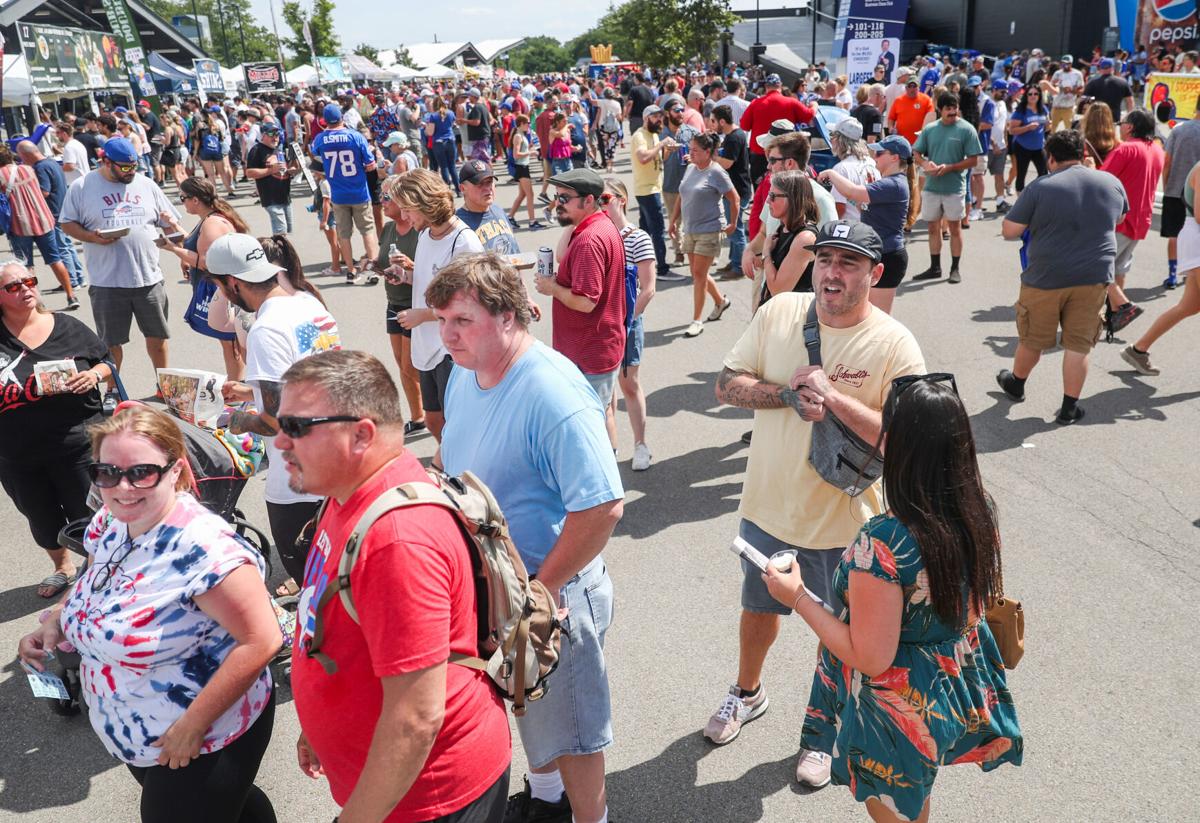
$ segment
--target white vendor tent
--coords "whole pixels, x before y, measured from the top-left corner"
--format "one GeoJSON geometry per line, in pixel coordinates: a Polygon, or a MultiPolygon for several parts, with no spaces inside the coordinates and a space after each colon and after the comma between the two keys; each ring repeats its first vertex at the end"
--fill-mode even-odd
{"type": "Polygon", "coordinates": [[[316,70],[312,65],[305,64],[285,73],[285,79],[289,85],[305,86],[316,85],[318,82],[318,75],[316,70]]]}
{"type": "Polygon", "coordinates": [[[24,55],[18,54],[5,54],[3,58],[3,97],[2,106],[7,107],[15,107],[31,105],[34,98],[33,88],[30,80],[28,65],[24,55]]]}
{"type": "Polygon", "coordinates": [[[453,69],[440,65],[434,65],[418,71],[416,75],[418,77],[432,79],[453,79],[457,77],[457,72],[453,69]]]}

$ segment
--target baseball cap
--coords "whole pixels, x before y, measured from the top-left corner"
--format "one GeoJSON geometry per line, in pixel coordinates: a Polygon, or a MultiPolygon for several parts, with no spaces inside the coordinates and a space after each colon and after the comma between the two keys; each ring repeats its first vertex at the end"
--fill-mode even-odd
{"type": "Polygon", "coordinates": [[[1061,62],[1065,63],[1069,65],[1073,64],[1074,60],[1074,56],[1068,53],[1062,56],[1061,62]]]}
{"type": "Polygon", "coordinates": [[[543,102],[544,100],[544,95],[540,93],[538,93],[534,95],[534,101],[537,102],[543,102]]]}
{"type": "Polygon", "coordinates": [[[686,107],[683,98],[675,94],[668,94],[663,101],[662,109],[666,111],[670,111],[677,107],[682,108],[686,107]]]}
{"type": "Polygon", "coordinates": [[[139,158],[138,154],[130,140],[126,138],[111,138],[102,145],[101,149],[105,158],[113,162],[123,164],[137,162],[139,158]]]}
{"type": "Polygon", "coordinates": [[[342,110],[337,104],[331,103],[326,105],[322,111],[323,119],[329,124],[342,122],[343,117],[342,110]]]}
{"type": "Polygon", "coordinates": [[[471,96],[478,97],[482,95],[479,89],[474,87],[472,87],[466,90],[466,95],[471,96]]]}
{"type": "Polygon", "coordinates": [[[830,131],[843,136],[851,140],[858,140],[862,138],[863,132],[862,123],[853,117],[847,117],[833,125],[830,131]]]}
{"type": "Polygon", "coordinates": [[[599,198],[604,191],[604,182],[602,177],[594,170],[583,168],[570,170],[561,174],[552,176],[549,183],[571,189],[582,195],[591,195],[599,198]]]}
{"type": "Polygon", "coordinates": [[[909,75],[905,81],[905,86],[914,86],[919,85],[919,81],[915,75],[909,75]]]}
{"type": "Polygon", "coordinates": [[[459,170],[458,174],[460,182],[474,184],[478,184],[489,178],[494,178],[494,173],[489,163],[476,159],[471,159],[463,163],[459,170]]]}
{"type": "Polygon", "coordinates": [[[274,123],[263,123],[260,128],[260,132],[265,135],[278,135],[281,131],[280,127],[274,123]]]}
{"type": "Polygon", "coordinates": [[[785,119],[777,119],[771,123],[768,132],[756,136],[755,141],[764,151],[768,149],[770,144],[776,137],[796,131],[796,128],[792,121],[785,119]]]}
{"type": "MultiPolygon", "coordinates": [[[[862,222],[831,221],[820,226],[815,243],[804,247],[808,250],[814,251],[827,247],[846,249],[870,258],[876,264],[882,259],[882,242],[874,229],[862,222]]],[[[221,239],[237,235],[224,235],[221,239]]]]}
{"type": "Polygon", "coordinates": [[[1114,68],[1114,61],[1110,58],[1105,57],[1100,60],[1098,66],[1099,69],[1110,69],[1114,68]]]}
{"type": "Polygon", "coordinates": [[[779,74],[775,73],[771,73],[766,76],[765,81],[766,85],[782,85],[782,80],[779,74]]]}
{"type": "Polygon", "coordinates": [[[913,69],[908,66],[902,66],[896,70],[897,77],[904,77],[913,74],[913,69]]]}
{"type": "Polygon", "coordinates": [[[892,134],[875,143],[868,144],[869,148],[876,153],[887,151],[900,157],[906,160],[910,160],[912,156],[912,150],[909,141],[901,135],[892,134]]]}
{"type": "Polygon", "coordinates": [[[644,119],[656,114],[660,114],[663,113],[663,109],[656,105],[650,105],[645,108],[642,113],[642,118],[644,119]]]}
{"type": "Polygon", "coordinates": [[[1010,79],[1007,84],[1007,88],[1010,93],[1014,94],[1020,91],[1024,86],[1018,81],[1014,79],[1010,79]]]}
{"type": "Polygon", "coordinates": [[[143,99],[138,101],[137,105],[140,107],[151,108],[150,104],[147,100],[143,99]]]}
{"type": "Polygon", "coordinates": [[[112,110],[114,114],[128,114],[128,109],[124,106],[117,106],[112,110]]]}
{"type": "Polygon", "coordinates": [[[1000,79],[994,80],[991,84],[991,88],[993,91],[998,90],[1007,90],[1008,84],[1005,80],[1000,79]]]}
{"type": "Polygon", "coordinates": [[[407,135],[399,131],[393,131],[388,134],[386,140],[382,143],[383,147],[389,147],[393,145],[399,145],[403,147],[407,147],[409,143],[407,135]]]}
{"type": "Polygon", "coordinates": [[[974,88],[979,87],[982,83],[982,79],[978,75],[974,75],[969,78],[967,86],[970,88],[974,88]]]}
{"type": "Polygon", "coordinates": [[[263,283],[275,277],[283,267],[270,263],[262,246],[256,238],[247,234],[229,233],[219,237],[209,246],[206,256],[206,269],[213,274],[233,277],[251,283],[263,283]]]}

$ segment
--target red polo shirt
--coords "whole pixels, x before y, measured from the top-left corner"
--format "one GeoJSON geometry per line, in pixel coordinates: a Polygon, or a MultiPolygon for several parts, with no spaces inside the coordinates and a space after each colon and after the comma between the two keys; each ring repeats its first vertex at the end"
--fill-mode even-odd
{"type": "Polygon", "coordinates": [[[810,123],[816,115],[815,109],[792,97],[785,97],[781,92],[773,90],[751,102],[740,119],[740,127],[749,134],[751,152],[762,155],[766,152],[758,145],[756,137],[769,131],[771,123],[778,119],[786,119],[797,125],[810,123]]]}
{"type": "Polygon", "coordinates": [[[620,365],[625,350],[626,336],[624,324],[625,310],[624,268],[625,264],[624,246],[616,227],[603,212],[597,212],[584,219],[573,231],[570,242],[555,274],[557,283],[597,304],[593,311],[585,313],[568,307],[556,298],[552,309],[553,331],[553,348],[571,360],[586,374],[602,374],[613,371],[620,365]]]}

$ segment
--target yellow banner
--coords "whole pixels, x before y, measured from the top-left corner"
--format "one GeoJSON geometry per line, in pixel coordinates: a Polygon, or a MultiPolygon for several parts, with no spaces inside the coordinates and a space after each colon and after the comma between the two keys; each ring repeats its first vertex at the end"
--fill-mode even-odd
{"type": "Polygon", "coordinates": [[[1186,120],[1195,116],[1200,95],[1200,74],[1152,73],[1146,82],[1144,104],[1149,111],[1157,116],[1157,106],[1164,102],[1171,104],[1174,110],[1170,120],[1186,120]]]}

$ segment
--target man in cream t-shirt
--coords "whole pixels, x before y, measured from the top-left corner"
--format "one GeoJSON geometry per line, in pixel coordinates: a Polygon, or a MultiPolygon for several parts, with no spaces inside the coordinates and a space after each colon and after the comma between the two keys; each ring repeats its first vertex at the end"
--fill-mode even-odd
{"type": "MultiPolygon", "coordinates": [[[[832,413],[866,443],[876,443],[881,430],[881,411],[894,377],[925,372],[924,359],[914,337],[902,324],[869,302],[870,287],[882,275],[882,243],[874,230],[865,224],[834,221],[821,225],[815,245],[814,294],[780,293],[758,310],[745,333],[725,359],[716,387],[718,401],[755,410],[754,430],[742,495],[739,536],[768,557],[780,551],[794,552],[806,586],[838,614],[842,606],[833,590],[832,577],[841,555],[866,520],[883,510],[878,484],[853,499],[820,477],[808,462],[813,423],[832,413]],[[813,299],[816,303],[822,366],[810,367],[804,337],[805,318],[813,299]]],[[[760,677],[769,650],[779,631],[782,616],[792,611],[771,598],[758,569],[744,561],[738,678],[704,729],[705,736],[718,746],[734,740],[743,724],[761,715],[769,705],[760,677]]],[[[801,750],[796,779],[815,788],[829,782],[830,753],[801,750]]]]}

